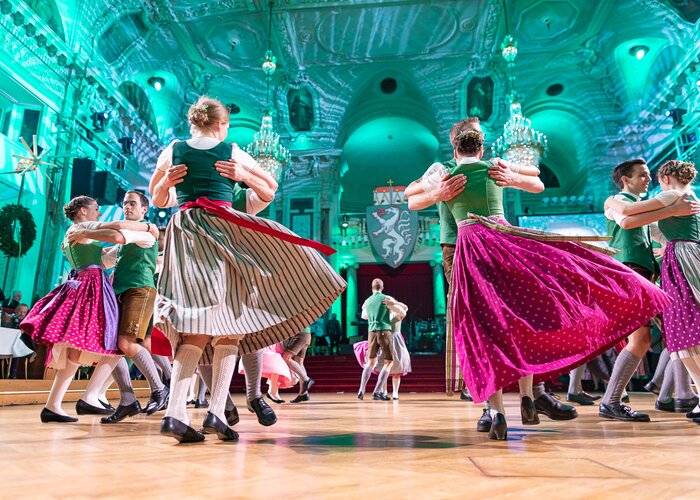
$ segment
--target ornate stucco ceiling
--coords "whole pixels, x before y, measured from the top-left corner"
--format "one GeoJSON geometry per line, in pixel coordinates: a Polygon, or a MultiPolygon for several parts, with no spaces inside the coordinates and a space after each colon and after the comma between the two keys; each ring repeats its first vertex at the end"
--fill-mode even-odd
{"type": "MultiPolygon", "coordinates": [[[[590,184],[594,169],[609,169],[610,146],[623,128],[634,123],[655,99],[667,76],[698,44],[694,0],[683,3],[646,0],[463,0],[459,1],[361,0],[328,1],[276,0],[273,11],[272,46],[280,67],[273,80],[276,125],[292,148],[344,148],[345,169],[343,209],[360,209],[372,198],[366,187],[383,183],[390,177],[398,183],[407,183],[421,173],[428,161],[450,154],[447,137],[450,125],[467,114],[465,95],[470,78],[490,76],[494,81],[493,112],[484,124],[488,141],[497,138],[508,115],[504,99],[507,80],[499,48],[506,31],[512,33],[520,43],[515,72],[526,115],[549,137],[551,152],[545,162],[559,178],[562,194],[579,194],[590,184]],[[295,133],[289,124],[288,91],[302,85],[313,94],[315,121],[311,132],[295,133]],[[396,91],[388,95],[380,90],[380,82],[389,77],[397,81],[396,91]],[[650,49],[643,59],[637,60],[629,49],[640,44],[650,49]],[[564,88],[557,96],[548,95],[547,89],[555,83],[564,88]]],[[[128,80],[141,86],[150,100],[162,141],[187,132],[183,118],[187,105],[204,92],[241,109],[232,118],[231,139],[247,143],[258,126],[266,94],[260,64],[268,43],[267,20],[268,2],[261,0],[224,0],[205,2],[190,0],[98,0],[74,2],[56,0],[67,42],[95,48],[91,63],[118,86],[128,80]],[[159,93],[146,82],[155,75],[166,80],[159,93]]]]}

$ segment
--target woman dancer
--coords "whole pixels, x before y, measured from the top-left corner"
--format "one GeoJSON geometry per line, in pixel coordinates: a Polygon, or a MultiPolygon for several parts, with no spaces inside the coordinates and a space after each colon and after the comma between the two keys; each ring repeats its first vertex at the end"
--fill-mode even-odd
{"type": "Polygon", "coordinates": [[[224,440],[237,440],[239,435],[227,425],[224,410],[230,382],[238,352],[247,353],[279,342],[307,326],[329,308],[347,285],[316,250],[331,254],[333,249],[299,237],[280,224],[236,211],[231,208],[234,184],[244,181],[264,202],[273,199],[276,182],[237,146],[224,143],[229,127],[229,112],[219,101],[202,96],[188,111],[192,139],[173,143],[161,154],[150,185],[155,204],[162,207],[179,203],[181,210],[174,214],[166,231],[163,271],[159,279],[159,294],[156,300],[154,326],[166,334],[175,352],[169,405],[161,427],[161,434],[172,436],[180,442],[204,441],[204,435],[190,427],[186,409],[187,385],[205,346],[211,341],[214,347],[212,397],[203,427],[224,440]],[[234,167],[216,163],[231,159],[234,167]]]}
{"type": "MultiPolygon", "coordinates": [[[[392,377],[392,396],[393,400],[398,400],[401,377],[411,372],[411,364],[410,355],[401,332],[401,322],[405,318],[408,308],[406,305],[394,299],[389,298],[384,301],[390,311],[390,321],[392,328],[392,348],[393,364],[390,374],[392,377]]],[[[354,351],[357,359],[361,366],[364,367],[368,348],[368,341],[363,341],[354,344],[354,351]]],[[[382,394],[388,397],[388,379],[384,381],[381,390],[382,394]]],[[[377,357],[377,364],[374,366],[382,366],[384,361],[383,353],[380,351],[377,357]]],[[[380,372],[373,370],[376,375],[380,372]]]]}
{"type": "Polygon", "coordinates": [[[456,138],[454,154],[458,164],[451,174],[466,174],[469,180],[464,191],[447,203],[459,226],[454,266],[451,311],[455,341],[465,381],[475,402],[489,401],[493,419],[489,433],[491,439],[507,439],[507,433],[502,388],[518,380],[520,389],[522,423],[528,425],[538,424],[539,420],[533,403],[532,384],[534,375],[543,375],[543,380],[562,374],[605,351],[666,306],[669,301],[664,293],[594,247],[570,242],[582,237],[565,237],[510,227],[504,218],[502,190],[487,173],[491,163],[483,161],[483,133],[468,129],[456,138]]]}
{"type": "MultiPolygon", "coordinates": [[[[700,390],[700,276],[697,271],[700,267],[700,214],[681,216],[674,216],[658,221],[658,228],[667,242],[662,265],[662,288],[671,296],[672,304],[662,312],[665,342],[672,361],[680,359],[696,385],[700,390]]],[[[635,215],[659,210],[674,203],[683,197],[698,200],[691,186],[697,174],[694,164],[677,160],[672,160],[665,163],[659,168],[658,177],[662,192],[653,199],[632,203],[624,204],[612,199],[605,201],[613,210],[627,217],[626,221],[632,228],[643,223],[635,219],[635,215]]],[[[685,415],[700,425],[700,404],[685,415]]]]}
{"type": "MultiPolygon", "coordinates": [[[[284,351],[282,345],[279,343],[267,347],[262,350],[262,377],[267,379],[268,390],[266,394],[267,398],[275,403],[280,404],[286,402],[279,396],[279,388],[289,388],[294,386],[296,382],[289,368],[282,356],[284,351]]],[[[246,375],[242,362],[239,365],[239,374],[246,375]]]]}
{"type": "Polygon", "coordinates": [[[102,406],[97,398],[104,379],[102,372],[111,373],[120,358],[117,348],[117,303],[111,284],[107,278],[101,265],[102,248],[99,242],[93,239],[72,241],[71,234],[74,227],[99,230],[92,236],[106,242],[124,244],[129,242],[119,230],[140,231],[158,231],[151,224],[132,221],[122,221],[107,223],[98,223],[99,207],[95,200],[86,196],[78,196],[64,206],[64,213],[72,223],[62,244],[62,249],[72,268],[67,281],[37,302],[19,327],[35,340],[50,345],[50,366],[57,370],[47,402],[40,415],[42,422],[74,422],[79,419],[68,416],[61,408],[61,402],[79,366],[96,364],[93,380],[101,380],[99,386],[90,383],[83,398],[86,408],[95,410],[102,406]]]}

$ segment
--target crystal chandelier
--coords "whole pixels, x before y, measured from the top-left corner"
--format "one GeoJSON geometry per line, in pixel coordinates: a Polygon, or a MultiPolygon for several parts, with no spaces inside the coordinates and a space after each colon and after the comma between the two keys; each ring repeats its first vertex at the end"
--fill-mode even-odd
{"type": "Polygon", "coordinates": [[[517,94],[515,90],[514,61],[518,54],[517,43],[512,36],[506,35],[501,47],[502,55],[508,66],[509,92],[508,96],[509,106],[509,119],[504,125],[504,132],[495,142],[493,148],[495,154],[516,165],[523,166],[538,166],[541,158],[545,156],[547,151],[547,140],[544,134],[533,129],[530,120],[523,116],[521,105],[517,98],[517,94]]]}
{"type": "Polygon", "coordinates": [[[273,126],[270,102],[270,85],[272,76],[276,70],[276,59],[271,50],[272,8],[274,2],[270,1],[268,49],[263,59],[262,67],[266,81],[266,105],[264,110],[260,129],[254,136],[254,141],[246,147],[245,151],[255,158],[261,168],[269,173],[275,180],[279,180],[284,166],[290,160],[290,152],[280,144],[280,136],[274,131],[273,126]]]}

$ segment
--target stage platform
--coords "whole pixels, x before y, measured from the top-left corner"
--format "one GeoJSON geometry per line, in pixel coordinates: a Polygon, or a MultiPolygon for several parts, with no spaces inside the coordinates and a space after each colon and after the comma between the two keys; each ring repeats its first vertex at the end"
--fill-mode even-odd
{"type": "MultiPolygon", "coordinates": [[[[602,420],[597,415],[597,406],[579,407],[579,419],[557,423],[544,418],[539,426],[525,427],[520,424],[517,395],[509,394],[506,399],[510,429],[508,442],[496,442],[473,430],[482,408],[442,394],[402,394],[400,402],[358,401],[352,393],[314,395],[309,403],[274,405],[280,421],[270,428],[261,427],[245,409],[242,395],[236,398],[242,418],[236,429],[242,436],[238,443],[225,443],[209,435],[204,443],[181,445],[158,434],[161,414],[135,417],[117,425],[103,426],[97,417],[83,417],[75,424],[41,424],[39,418],[40,405],[0,407],[1,498],[72,497],[171,498],[191,497],[228,498],[552,498],[697,498],[700,484],[697,468],[700,428],[681,415],[654,411],[653,395],[632,393],[633,408],[651,412],[653,422],[634,424],[602,420]]],[[[200,423],[207,410],[190,410],[193,423],[200,423]]],[[[63,408],[74,415],[74,406],[67,402],[63,408]]]]}

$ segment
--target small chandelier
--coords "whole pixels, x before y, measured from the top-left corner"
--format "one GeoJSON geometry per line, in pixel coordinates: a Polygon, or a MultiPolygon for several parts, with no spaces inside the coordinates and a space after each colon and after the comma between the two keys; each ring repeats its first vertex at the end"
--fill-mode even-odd
{"type": "Polygon", "coordinates": [[[265,75],[266,85],[266,106],[263,112],[260,130],[254,136],[254,141],[246,147],[245,151],[255,158],[261,168],[269,173],[275,180],[279,180],[284,166],[290,159],[290,152],[280,144],[280,136],[274,131],[270,101],[270,85],[272,76],[277,68],[276,59],[271,49],[272,10],[273,2],[270,0],[268,49],[263,57],[262,68],[265,75]]]}
{"type": "Polygon", "coordinates": [[[544,134],[533,129],[530,120],[523,116],[521,104],[518,100],[515,88],[514,63],[518,54],[517,43],[511,35],[506,35],[501,47],[503,57],[508,67],[509,92],[507,98],[509,102],[509,119],[504,125],[504,132],[495,142],[493,148],[495,154],[514,164],[521,166],[538,166],[541,158],[545,156],[547,151],[547,140],[544,134]]]}

